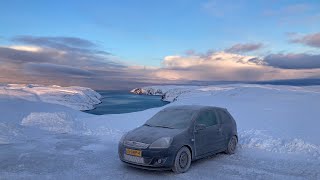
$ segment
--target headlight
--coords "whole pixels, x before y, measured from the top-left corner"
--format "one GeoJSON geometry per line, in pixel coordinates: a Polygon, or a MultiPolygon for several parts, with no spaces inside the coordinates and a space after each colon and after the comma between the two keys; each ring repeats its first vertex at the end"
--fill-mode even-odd
{"type": "Polygon", "coordinates": [[[121,138],[119,142],[121,144],[123,144],[126,136],[128,133],[125,133],[121,138]]]}
{"type": "Polygon", "coordinates": [[[164,137],[160,138],[152,143],[149,148],[154,149],[167,148],[171,145],[172,141],[172,138],[170,137],[164,137]]]}

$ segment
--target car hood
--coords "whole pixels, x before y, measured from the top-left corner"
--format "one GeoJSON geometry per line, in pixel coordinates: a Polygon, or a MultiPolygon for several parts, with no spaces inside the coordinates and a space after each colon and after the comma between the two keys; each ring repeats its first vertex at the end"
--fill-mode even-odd
{"type": "Polygon", "coordinates": [[[172,137],[182,132],[184,130],[182,129],[173,129],[157,127],[143,126],[141,126],[129,132],[128,133],[125,138],[126,141],[135,141],[150,144],[162,137],[172,137]]]}

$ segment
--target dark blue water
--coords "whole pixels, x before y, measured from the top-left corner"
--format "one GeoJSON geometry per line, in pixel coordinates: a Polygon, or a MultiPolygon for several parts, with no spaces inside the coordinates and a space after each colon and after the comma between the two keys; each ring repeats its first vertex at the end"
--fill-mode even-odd
{"type": "Polygon", "coordinates": [[[165,102],[161,101],[161,97],[159,96],[136,95],[126,91],[96,91],[103,96],[102,100],[101,98],[102,103],[95,106],[95,109],[87,111],[83,111],[85,112],[98,115],[107,114],[114,114],[127,113],[132,112],[139,111],[155,107],[159,107],[167,104],[167,102],[165,102]]]}

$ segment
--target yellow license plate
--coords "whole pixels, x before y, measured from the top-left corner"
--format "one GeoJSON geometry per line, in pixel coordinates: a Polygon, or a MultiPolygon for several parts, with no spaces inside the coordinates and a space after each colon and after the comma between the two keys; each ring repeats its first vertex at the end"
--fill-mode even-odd
{"type": "Polygon", "coordinates": [[[139,150],[135,150],[126,148],[126,154],[129,155],[141,157],[142,156],[142,152],[139,150]]]}

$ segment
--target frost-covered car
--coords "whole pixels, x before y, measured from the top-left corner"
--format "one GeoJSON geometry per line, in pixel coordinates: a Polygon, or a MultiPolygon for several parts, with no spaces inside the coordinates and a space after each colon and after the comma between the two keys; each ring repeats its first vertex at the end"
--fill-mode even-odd
{"type": "Polygon", "coordinates": [[[122,137],[119,143],[118,151],[120,159],[129,165],[140,168],[157,170],[162,169],[171,169],[175,172],[180,173],[186,172],[191,165],[191,161],[224,151],[228,154],[234,154],[238,140],[236,122],[227,110],[224,108],[205,106],[199,106],[189,105],[187,106],[172,106],[162,110],[156,114],[143,125],[129,132],[122,137]]]}

